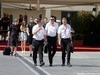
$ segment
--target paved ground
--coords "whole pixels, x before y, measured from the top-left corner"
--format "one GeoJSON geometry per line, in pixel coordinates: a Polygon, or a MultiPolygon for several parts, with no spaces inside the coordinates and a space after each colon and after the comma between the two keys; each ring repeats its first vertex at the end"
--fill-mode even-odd
{"type": "Polygon", "coordinates": [[[25,53],[27,54],[23,54],[20,52],[18,52],[17,57],[8,56],[4,56],[3,57],[2,52],[0,52],[0,75],[100,75],[100,52],[75,52],[73,53],[71,58],[71,62],[73,66],[71,67],[67,67],[67,65],[65,66],[61,66],[61,53],[59,52],[57,52],[54,58],[54,59],[53,63],[54,62],[52,67],[49,67],[48,58],[47,56],[49,55],[45,54],[44,55],[45,66],[41,67],[40,68],[39,63],[38,61],[38,66],[34,66],[33,63],[32,59],[33,58],[29,57],[29,52],[25,53]]]}

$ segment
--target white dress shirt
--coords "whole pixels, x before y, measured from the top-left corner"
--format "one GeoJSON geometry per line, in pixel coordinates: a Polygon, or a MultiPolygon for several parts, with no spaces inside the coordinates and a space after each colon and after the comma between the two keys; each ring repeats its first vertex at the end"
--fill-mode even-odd
{"type": "MultiPolygon", "coordinates": [[[[44,30],[43,26],[40,26],[43,28],[35,34],[33,36],[34,39],[39,40],[43,40],[44,39],[44,35],[46,35],[45,28],[44,30]]],[[[35,25],[32,29],[32,33],[36,31],[38,29],[38,25],[35,25]]]]}
{"type": "Polygon", "coordinates": [[[56,36],[56,35],[58,28],[58,23],[54,22],[54,26],[52,26],[50,22],[46,24],[46,28],[45,29],[47,32],[47,36],[51,36],[52,37],[56,36]]]}
{"type": "Polygon", "coordinates": [[[61,38],[70,38],[71,34],[70,36],[71,32],[71,26],[68,24],[66,24],[66,26],[62,24],[59,28],[58,30],[58,34],[62,35],[61,36],[61,38]]]}

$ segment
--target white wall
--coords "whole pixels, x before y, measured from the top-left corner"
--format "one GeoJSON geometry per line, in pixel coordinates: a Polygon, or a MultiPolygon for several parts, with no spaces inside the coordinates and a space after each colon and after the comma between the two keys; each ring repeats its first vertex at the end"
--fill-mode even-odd
{"type": "Polygon", "coordinates": [[[41,12],[42,13],[44,18],[45,14],[45,10],[35,11],[30,11],[22,9],[9,9],[11,8],[7,9],[9,8],[5,8],[3,9],[3,13],[5,13],[12,14],[13,16],[13,20],[17,18],[18,19],[20,14],[25,15],[25,12],[28,17],[29,20],[29,17],[33,16],[34,18],[38,18],[38,16],[41,12]]]}
{"type": "MultiPolygon", "coordinates": [[[[7,8],[3,8],[3,13],[6,13],[14,15],[13,16],[13,20],[17,18],[18,19],[20,14],[25,15],[25,13],[26,13],[28,17],[28,21],[29,23],[29,19],[32,15],[34,18],[37,18],[40,13],[44,14],[43,15],[44,18],[45,16],[45,10],[35,11],[22,10],[24,9],[20,10],[22,9],[15,9],[7,8]]],[[[52,15],[56,16],[59,21],[61,18],[61,10],[51,10],[51,15],[52,15]]]]}

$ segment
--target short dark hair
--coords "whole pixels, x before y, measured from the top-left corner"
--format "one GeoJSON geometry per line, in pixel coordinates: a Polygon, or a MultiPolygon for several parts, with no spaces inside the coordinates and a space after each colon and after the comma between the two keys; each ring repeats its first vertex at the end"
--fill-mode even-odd
{"type": "Polygon", "coordinates": [[[67,18],[65,17],[63,17],[62,20],[66,20],[67,22],[67,18]]]}
{"type": "Polygon", "coordinates": [[[41,22],[41,18],[38,18],[37,21],[37,23],[41,22]]]}
{"type": "Polygon", "coordinates": [[[56,17],[52,15],[51,15],[52,18],[56,17]]]}
{"type": "Polygon", "coordinates": [[[39,18],[42,19],[42,14],[39,14],[39,18]]]}
{"type": "Polygon", "coordinates": [[[54,18],[55,22],[56,22],[57,17],[53,15],[51,15],[51,18],[54,18]]]}

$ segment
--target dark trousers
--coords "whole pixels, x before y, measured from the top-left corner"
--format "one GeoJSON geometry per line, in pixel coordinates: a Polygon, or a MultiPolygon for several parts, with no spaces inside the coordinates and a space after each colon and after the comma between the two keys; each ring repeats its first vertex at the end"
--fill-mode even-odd
{"type": "Polygon", "coordinates": [[[57,45],[56,44],[57,40],[56,36],[54,37],[47,36],[47,45],[48,53],[49,63],[52,64],[52,61],[57,49],[57,45]],[[52,48],[52,49],[51,50],[51,48],[52,48]]]}
{"type": "Polygon", "coordinates": [[[67,49],[67,63],[70,63],[70,58],[71,54],[70,49],[70,45],[71,41],[69,37],[68,39],[61,39],[61,43],[62,55],[62,63],[65,64],[65,61],[66,51],[67,49]]]}
{"type": "Polygon", "coordinates": [[[93,48],[96,44],[96,41],[95,34],[91,34],[90,37],[90,44],[93,48]]]}
{"type": "Polygon", "coordinates": [[[39,52],[39,57],[40,63],[43,62],[43,46],[44,40],[39,40],[41,41],[33,39],[32,45],[34,46],[33,55],[33,59],[34,63],[37,63],[37,52],[39,52]]]}

